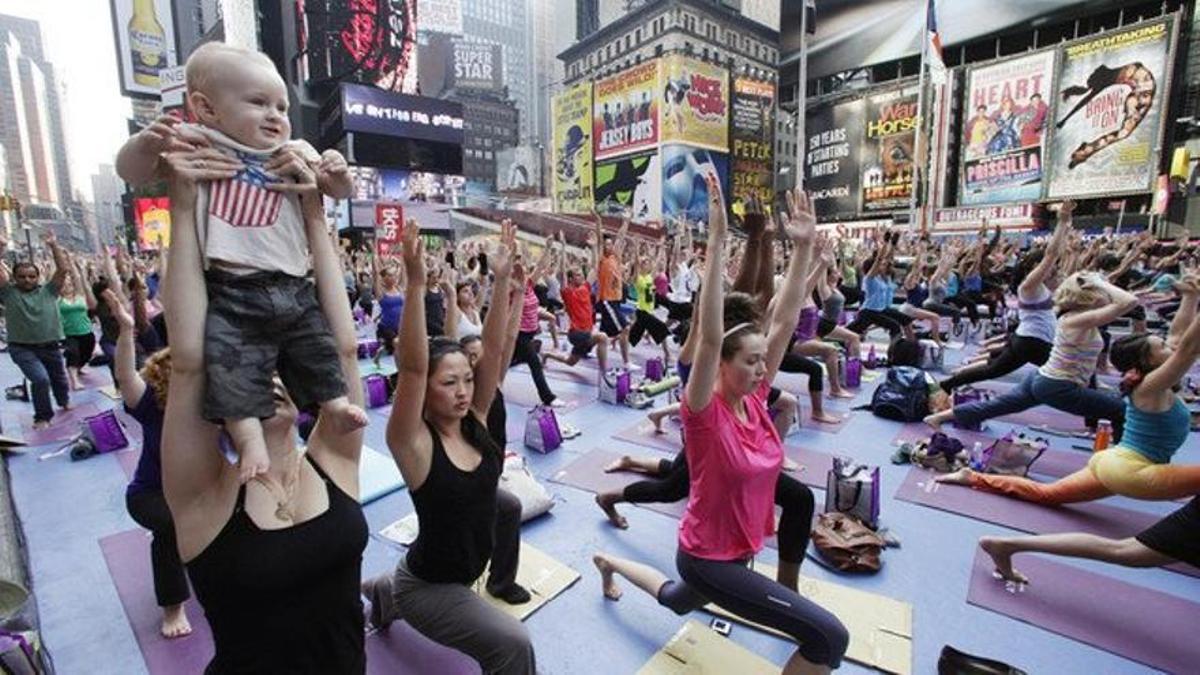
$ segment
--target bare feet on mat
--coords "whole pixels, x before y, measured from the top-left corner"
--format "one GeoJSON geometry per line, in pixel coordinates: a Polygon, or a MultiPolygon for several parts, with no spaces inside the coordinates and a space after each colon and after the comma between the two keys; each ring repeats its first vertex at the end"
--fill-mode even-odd
{"type": "Polygon", "coordinates": [[[48,429],[50,425],[50,421],[46,420],[38,420],[33,423],[32,428],[35,431],[41,430],[48,429]]]}
{"type": "Polygon", "coordinates": [[[811,416],[812,420],[820,423],[836,425],[842,423],[843,419],[837,415],[826,412],[819,412],[821,413],[814,412],[811,416]]]}
{"type": "Polygon", "coordinates": [[[1029,580],[1025,575],[1012,567],[1012,559],[1013,552],[1003,539],[994,537],[982,537],[979,542],[980,547],[992,558],[996,573],[1004,580],[1028,584],[1029,580]]]}
{"type": "Polygon", "coordinates": [[[654,424],[654,431],[656,434],[660,434],[664,433],[662,427],[662,420],[666,417],[666,413],[661,411],[653,411],[647,414],[647,418],[654,424]]]}
{"type": "Polygon", "coordinates": [[[943,424],[953,418],[953,409],[943,411],[929,415],[923,418],[923,422],[932,428],[936,431],[942,431],[942,424],[943,424]]]}
{"type": "Polygon", "coordinates": [[[610,463],[603,468],[604,472],[609,473],[626,470],[630,470],[635,467],[632,457],[628,455],[624,455],[610,463]]]}
{"type": "Polygon", "coordinates": [[[366,412],[361,407],[351,404],[346,399],[341,399],[324,403],[321,408],[321,420],[330,425],[335,433],[342,434],[349,433],[365,427],[370,423],[366,412]]]}
{"type": "Polygon", "coordinates": [[[595,500],[597,504],[604,512],[611,524],[618,528],[623,530],[628,529],[629,526],[626,518],[619,514],[615,507],[615,499],[612,494],[602,493],[596,495],[595,500]]]}
{"type": "Polygon", "coordinates": [[[853,399],[856,395],[854,393],[840,389],[839,390],[830,391],[829,397],[835,399],[853,399]]]}
{"type": "Polygon", "coordinates": [[[168,639],[180,638],[188,635],[192,633],[192,628],[188,619],[183,604],[176,605],[163,608],[163,617],[160,629],[162,636],[168,639]]]}
{"type": "Polygon", "coordinates": [[[783,460],[783,465],[782,467],[783,471],[792,472],[797,472],[802,470],[803,468],[800,464],[789,458],[785,456],[783,460]]]}
{"type": "Polygon", "coordinates": [[[972,470],[968,468],[964,468],[953,472],[934,476],[934,482],[962,485],[969,485],[972,470]]]}
{"type": "Polygon", "coordinates": [[[598,553],[593,556],[593,561],[600,573],[602,578],[602,587],[605,598],[615,601],[620,599],[622,591],[614,579],[614,569],[604,555],[598,553]]]}

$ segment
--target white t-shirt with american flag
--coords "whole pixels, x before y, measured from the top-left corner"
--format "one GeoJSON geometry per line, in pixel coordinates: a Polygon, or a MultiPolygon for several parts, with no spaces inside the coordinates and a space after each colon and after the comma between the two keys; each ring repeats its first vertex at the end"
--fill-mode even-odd
{"type": "Polygon", "coordinates": [[[215,148],[239,159],[246,167],[233,178],[208,182],[199,186],[196,212],[199,240],[205,255],[206,268],[214,261],[218,266],[280,272],[297,277],[306,276],[310,269],[304,223],[298,199],[294,194],[272,191],[266,186],[279,181],[264,170],[263,166],[277,150],[287,144],[294,144],[309,162],[318,157],[310,145],[302,141],[292,141],[266,149],[250,148],[209,127],[193,125],[193,129],[207,136],[215,148]]]}

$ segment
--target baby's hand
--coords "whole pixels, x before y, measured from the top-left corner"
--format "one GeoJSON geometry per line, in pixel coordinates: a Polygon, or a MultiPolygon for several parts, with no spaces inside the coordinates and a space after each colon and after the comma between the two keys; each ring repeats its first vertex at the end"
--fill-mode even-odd
{"type": "Polygon", "coordinates": [[[336,199],[345,199],[351,197],[353,190],[353,182],[349,170],[349,165],[341,153],[333,149],[327,149],[321,154],[319,162],[316,167],[317,181],[323,193],[336,199]]]}

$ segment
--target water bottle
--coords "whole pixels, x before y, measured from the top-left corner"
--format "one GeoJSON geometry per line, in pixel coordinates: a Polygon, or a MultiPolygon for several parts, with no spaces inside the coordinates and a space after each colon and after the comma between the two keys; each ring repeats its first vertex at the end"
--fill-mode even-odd
{"type": "Polygon", "coordinates": [[[868,368],[875,368],[878,362],[875,345],[873,343],[870,347],[868,355],[866,364],[868,368]]]}
{"type": "Polygon", "coordinates": [[[1097,452],[1107,449],[1111,443],[1112,437],[1112,426],[1110,421],[1105,419],[1100,419],[1098,424],[1093,446],[1093,450],[1097,452]]]}
{"type": "Polygon", "coordinates": [[[981,441],[976,441],[971,451],[969,459],[969,464],[971,468],[977,471],[983,470],[983,447],[981,441]]]}

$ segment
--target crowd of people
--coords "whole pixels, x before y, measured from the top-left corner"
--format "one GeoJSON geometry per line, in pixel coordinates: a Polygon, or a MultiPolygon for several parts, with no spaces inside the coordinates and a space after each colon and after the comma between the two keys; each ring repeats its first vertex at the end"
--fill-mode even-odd
{"type": "Polygon", "coordinates": [[[939,348],[956,335],[980,344],[979,356],[934,385],[947,394],[1036,365],[1006,394],[930,413],[931,431],[950,421],[965,427],[1042,404],[1112,428],[1115,445],[1092,455],[1087,467],[1052,484],[964,469],[938,478],[1049,505],[1120,496],[1149,500],[1192,500],[1136,538],[1116,541],[1083,534],[984,539],[980,544],[1006,579],[1023,579],[1011,558],[1029,550],[1129,565],[1200,564],[1200,466],[1171,463],[1193,425],[1181,386],[1200,353],[1198,247],[1139,234],[1086,237],[1072,226],[1074,203],[1063,203],[1049,235],[1005,237],[999,230],[940,240],[887,228],[860,240],[838,230],[818,233],[809,197],[797,189],[776,210],[754,202],[732,223],[719,185],[710,177],[706,243],[685,231],[664,244],[595,224],[584,247],[569,246],[560,232],[531,247],[507,220],[498,233],[427,250],[419,222],[405,222],[400,255],[384,258],[343,244],[326,222],[322,196],[345,197],[349,170],[338,152],[319,153],[291,139],[285,85],[265,56],[209,43],[187,61],[188,98],[196,123],[162,118],[129,140],[118,158],[118,171],[132,184],[167,181],[172,217],[170,248],[132,257],[121,249],[95,257],[65,250],[48,234],[43,252],[0,267],[9,354],[29,383],[35,429],[51,425],[89,369],[107,366],[126,411],[142,425],[142,454],[126,495],[130,516],[152,533],[153,582],[166,638],[191,632],[183,604],[192,588],[210,626],[216,653],[208,672],[364,672],[364,628],[402,619],[428,638],[467,653],[488,673],[535,673],[537,660],[527,627],[483,600],[472,587],[488,568],[487,593],[516,605],[530,598],[517,581],[520,501],[498,486],[508,440],[502,385],[510,368],[523,363],[544,406],[561,405],[545,372],[596,359],[600,372],[639,369],[629,353],[648,335],[682,381],[680,401],[648,413],[657,430],[671,415],[681,418],[685,448],[671,462],[624,457],[608,469],[641,471],[648,479],[595,497],[606,518],[625,529],[617,504],[687,500],[677,537],[676,578],[636,561],[601,552],[594,556],[605,598],[621,598],[620,576],[680,615],[709,603],[794,638],[798,646],[784,673],[823,673],[840,666],[851,637],[840,618],[797,592],[815,510],[813,492],[793,476],[781,442],[793,424],[837,423],[822,402],[855,396],[843,375],[846,360],[862,360],[867,334],[939,348]],[[385,438],[416,508],[420,533],[392,574],[363,581],[361,567],[369,530],[358,500],[364,425],[357,324],[372,323],[381,348],[374,360],[393,359],[398,374],[385,438]],[[775,380],[780,371],[807,375],[810,417],[775,380]],[[750,561],[778,533],[779,574],[772,580],[752,570],[750,561]],[[302,444],[294,429],[301,410],[317,418],[302,444]],[[1122,377],[1120,390],[1104,389],[1097,375],[1115,369],[1122,377]],[[1133,331],[1115,337],[1110,327],[1126,318],[1133,331]],[[253,183],[265,196],[230,196],[253,183]],[[1146,308],[1170,325],[1152,330],[1146,308]]]}

